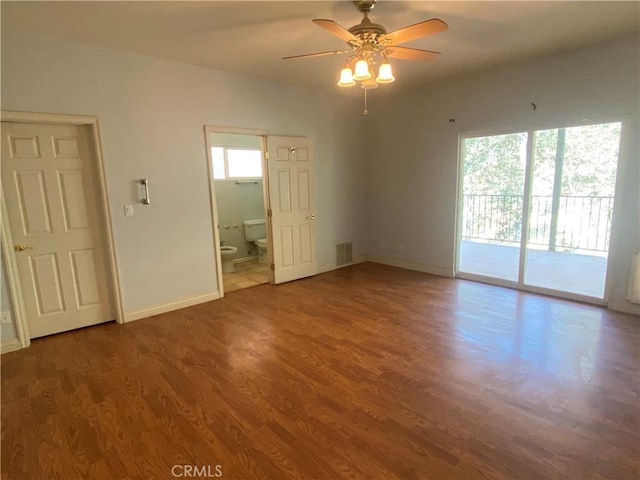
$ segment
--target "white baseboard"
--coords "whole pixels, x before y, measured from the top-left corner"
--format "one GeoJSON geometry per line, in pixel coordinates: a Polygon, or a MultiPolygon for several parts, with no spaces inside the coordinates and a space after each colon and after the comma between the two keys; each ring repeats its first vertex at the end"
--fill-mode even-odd
{"type": "Polygon", "coordinates": [[[15,339],[11,341],[6,343],[2,343],[0,346],[0,353],[3,354],[19,350],[23,348],[21,343],[19,339],[15,339]]]}
{"type": "Polygon", "coordinates": [[[614,300],[607,303],[607,308],[615,311],[637,315],[640,315],[640,304],[635,304],[627,300],[614,300]]]}
{"type": "Polygon", "coordinates": [[[454,274],[453,269],[449,270],[437,267],[410,262],[399,261],[385,257],[375,256],[369,256],[369,261],[382,264],[431,274],[444,277],[453,278],[454,274]]]}
{"type": "Polygon", "coordinates": [[[345,265],[338,266],[334,263],[329,264],[318,267],[318,274],[324,273],[353,265],[363,263],[369,261],[368,255],[362,255],[354,258],[353,262],[345,265]]]}
{"type": "Polygon", "coordinates": [[[124,323],[129,322],[180,309],[203,303],[221,298],[219,291],[217,291],[210,294],[187,298],[182,300],[166,304],[144,309],[126,312],[124,315],[124,323]]]}
{"type": "Polygon", "coordinates": [[[335,270],[337,268],[335,263],[330,264],[321,266],[318,267],[318,274],[320,274],[335,270]]]}

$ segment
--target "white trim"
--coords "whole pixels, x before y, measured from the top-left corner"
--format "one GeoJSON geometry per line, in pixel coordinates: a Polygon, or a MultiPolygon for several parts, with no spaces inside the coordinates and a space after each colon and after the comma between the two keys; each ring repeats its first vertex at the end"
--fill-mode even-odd
{"type": "Polygon", "coordinates": [[[116,323],[124,323],[124,310],[122,300],[123,294],[116,257],[115,240],[112,221],[110,213],[110,202],[108,192],[105,166],[102,154],[102,147],[99,124],[97,116],[90,125],[94,143],[94,152],[100,192],[102,215],[105,228],[108,259],[112,279],[111,288],[112,299],[114,303],[116,318],[116,323]]]}
{"type": "Polygon", "coordinates": [[[453,275],[455,278],[460,266],[460,248],[463,217],[460,210],[463,206],[463,191],[464,169],[462,163],[466,152],[465,149],[465,139],[460,133],[458,136],[457,163],[456,167],[457,169],[456,176],[457,180],[456,185],[455,218],[455,226],[454,239],[455,243],[453,263],[453,275]]]}
{"type": "Polygon", "coordinates": [[[449,270],[444,268],[410,262],[401,261],[385,257],[377,256],[369,256],[369,262],[378,263],[382,264],[430,274],[450,278],[454,278],[454,274],[453,269],[449,270]]]}
{"type": "MultiPolygon", "coordinates": [[[[103,158],[98,118],[93,116],[7,111],[0,111],[0,118],[2,122],[86,126],[90,128],[92,162],[95,169],[100,198],[98,206],[101,215],[100,226],[104,228],[103,240],[106,244],[109,270],[111,278],[109,288],[112,305],[115,310],[115,320],[119,323],[124,323],[124,313],[122,303],[122,290],[116,256],[115,242],[110,213],[106,174],[103,158]]],[[[7,275],[14,308],[14,316],[20,341],[23,347],[29,346],[30,342],[28,326],[19,278],[13,250],[8,246],[3,246],[3,252],[7,266],[7,275]]],[[[0,225],[2,236],[8,242],[13,245],[10,227],[6,219],[6,214],[4,198],[2,198],[2,221],[0,225]]]]}
{"type": "Polygon", "coordinates": [[[181,309],[207,302],[219,299],[221,295],[219,291],[212,293],[188,298],[170,303],[149,308],[125,312],[124,317],[124,322],[129,322],[181,309]]]}
{"type": "Polygon", "coordinates": [[[19,339],[15,339],[11,341],[6,343],[2,343],[0,346],[0,354],[3,354],[19,350],[23,348],[24,348],[20,340],[19,339]]]}
{"type": "Polygon", "coordinates": [[[269,162],[268,145],[267,141],[268,137],[268,134],[266,131],[261,138],[261,143],[263,150],[263,201],[265,212],[265,221],[267,244],[267,255],[269,267],[268,272],[270,284],[275,284],[275,270],[270,267],[274,265],[273,258],[274,258],[273,233],[271,218],[268,214],[271,209],[271,203],[270,199],[271,195],[270,188],[269,162]]]}
{"type": "Polygon", "coordinates": [[[1,122],[50,124],[69,125],[81,126],[82,125],[91,125],[95,123],[98,117],[91,116],[58,114],[29,112],[7,111],[1,111],[0,116],[1,122]]]}
{"type": "MultiPolygon", "coordinates": [[[[618,120],[621,124],[620,138],[616,176],[609,241],[609,249],[607,261],[607,268],[605,276],[604,300],[609,302],[611,295],[612,286],[614,282],[613,271],[610,258],[611,251],[613,245],[615,253],[623,253],[616,250],[622,236],[623,227],[627,220],[622,213],[624,209],[621,205],[621,199],[625,198],[625,183],[626,173],[633,161],[631,152],[630,131],[630,126],[631,120],[629,115],[624,115],[618,120]]],[[[628,279],[628,289],[631,285],[631,276],[628,279]]],[[[618,306],[618,301],[615,300],[611,303],[618,306]]]]}
{"type": "MultiPolygon", "coordinates": [[[[318,267],[318,274],[326,273],[337,269],[338,268],[335,263],[325,265],[321,266],[318,267]]],[[[344,265],[347,266],[352,264],[347,264],[349,265],[344,265]]]]}
{"type": "Polygon", "coordinates": [[[228,133],[233,134],[255,136],[262,137],[268,135],[268,131],[263,129],[246,128],[240,127],[227,126],[205,125],[205,130],[211,133],[228,133]]]}
{"type": "Polygon", "coordinates": [[[318,267],[318,274],[320,274],[347,267],[358,264],[364,263],[369,261],[369,255],[362,255],[354,258],[353,262],[344,265],[338,266],[334,263],[329,264],[318,267]]]}
{"type": "Polygon", "coordinates": [[[3,190],[0,183],[0,202],[1,206],[0,225],[0,231],[2,234],[2,253],[7,276],[8,288],[11,299],[13,310],[13,317],[21,347],[26,349],[30,344],[30,334],[22,294],[21,283],[14,251],[10,248],[14,244],[10,227],[8,220],[8,213],[6,207],[3,190]]]}
{"type": "Polygon", "coordinates": [[[640,305],[631,302],[627,300],[615,300],[607,302],[607,308],[614,311],[626,313],[640,316],[640,305]]]}
{"type": "Polygon", "coordinates": [[[214,267],[216,271],[217,285],[220,297],[224,297],[224,290],[222,269],[221,250],[220,251],[221,242],[219,229],[218,214],[215,187],[215,182],[213,169],[212,146],[210,134],[212,133],[206,124],[204,127],[208,178],[212,226],[214,241],[214,249],[215,263],[214,267]]]}

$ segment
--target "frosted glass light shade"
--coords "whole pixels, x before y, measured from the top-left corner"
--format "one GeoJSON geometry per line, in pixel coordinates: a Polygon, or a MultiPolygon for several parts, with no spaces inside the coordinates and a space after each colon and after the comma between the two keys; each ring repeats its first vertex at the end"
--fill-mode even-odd
{"type": "Polygon", "coordinates": [[[375,80],[379,83],[390,83],[395,81],[392,71],[391,64],[385,62],[385,63],[381,64],[379,70],[378,76],[375,80]]]}
{"type": "Polygon", "coordinates": [[[351,69],[348,67],[344,67],[341,71],[339,82],[336,84],[339,86],[346,87],[355,85],[355,81],[354,81],[351,69]]]}
{"type": "Polygon", "coordinates": [[[378,88],[378,84],[375,79],[371,78],[370,78],[366,80],[363,80],[361,84],[361,88],[366,89],[373,89],[378,88]]]}
{"type": "Polygon", "coordinates": [[[366,60],[359,60],[355,66],[355,71],[353,75],[353,79],[358,81],[365,80],[371,78],[371,74],[369,70],[368,64],[366,60]]]}

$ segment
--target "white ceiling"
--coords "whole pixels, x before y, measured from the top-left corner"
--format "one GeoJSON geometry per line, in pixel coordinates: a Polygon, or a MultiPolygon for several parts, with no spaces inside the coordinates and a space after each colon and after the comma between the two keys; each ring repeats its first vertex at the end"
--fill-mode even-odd
{"type": "MultiPolygon", "coordinates": [[[[362,16],[350,1],[127,1],[105,2],[83,1],[58,2],[6,1],[1,2],[2,28],[15,28],[196,65],[330,90],[340,90],[335,84],[342,62],[341,58],[332,56],[300,60],[280,60],[284,56],[345,48],[345,43],[311,23],[312,18],[330,18],[347,28],[360,22],[362,16]]],[[[392,88],[412,87],[437,79],[501,63],[596,43],[640,30],[640,2],[588,1],[519,1],[515,2],[453,1],[406,1],[380,0],[371,14],[372,20],[385,26],[389,32],[436,16],[449,24],[449,31],[410,42],[404,45],[443,52],[434,62],[394,60],[393,65],[397,80],[392,88]]]]}

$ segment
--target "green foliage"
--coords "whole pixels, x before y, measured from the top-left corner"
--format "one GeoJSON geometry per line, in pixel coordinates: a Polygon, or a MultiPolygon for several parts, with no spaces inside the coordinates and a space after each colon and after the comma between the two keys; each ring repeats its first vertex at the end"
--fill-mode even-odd
{"type": "MultiPolygon", "coordinates": [[[[607,197],[614,196],[621,127],[621,123],[609,123],[565,128],[562,136],[559,129],[540,130],[534,133],[534,156],[531,206],[537,217],[530,225],[530,239],[546,243],[550,233],[552,197],[556,175],[561,174],[560,199],[565,201],[565,211],[560,212],[563,230],[558,227],[558,244],[577,249],[588,235],[606,236],[607,245],[612,202],[607,197]],[[581,219],[588,216],[586,223],[581,219]]],[[[509,134],[465,139],[464,145],[464,175],[463,190],[465,197],[463,212],[463,236],[519,243],[520,237],[526,158],[527,132],[509,134]]]]}
{"type": "Polygon", "coordinates": [[[464,194],[499,195],[522,195],[524,180],[524,169],[526,157],[526,132],[513,134],[472,138],[466,140],[464,146],[464,194]]]}

